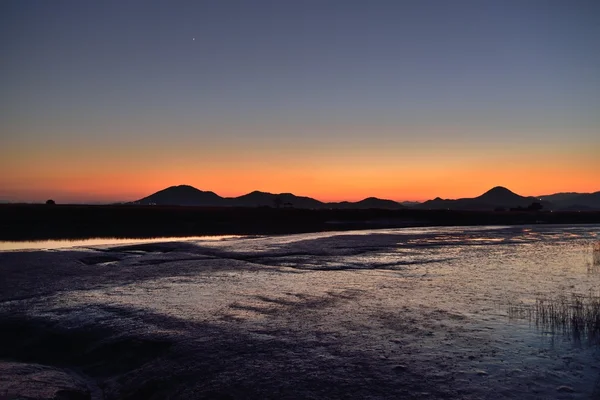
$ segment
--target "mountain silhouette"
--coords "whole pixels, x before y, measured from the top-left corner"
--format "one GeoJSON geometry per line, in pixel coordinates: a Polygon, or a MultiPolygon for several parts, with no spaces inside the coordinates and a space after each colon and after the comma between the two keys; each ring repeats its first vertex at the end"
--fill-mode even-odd
{"type": "Polygon", "coordinates": [[[419,205],[422,203],[419,201],[401,201],[400,204],[407,207],[414,207],[419,205]]]}
{"type": "Polygon", "coordinates": [[[585,193],[568,192],[563,192],[554,194],[535,196],[544,201],[550,202],[554,204],[569,202],[573,199],[585,193]]]}
{"type": "Polygon", "coordinates": [[[170,205],[193,206],[222,206],[225,199],[211,191],[202,191],[191,186],[187,185],[180,185],[178,186],[171,186],[139,200],[133,203],[145,205],[170,205]]]}
{"type": "Polygon", "coordinates": [[[281,193],[277,194],[259,191],[254,191],[238,197],[222,197],[211,191],[203,191],[188,185],[178,185],[164,189],[134,202],[132,204],[153,205],[199,206],[220,207],[288,207],[310,209],[400,209],[409,207],[421,209],[487,210],[518,208],[526,208],[533,203],[540,203],[544,210],[559,210],[577,211],[600,210],[600,192],[590,193],[559,193],[535,197],[519,195],[504,187],[497,186],[474,198],[444,199],[439,197],[420,203],[407,203],[403,204],[395,201],[370,197],[364,199],[357,202],[323,202],[310,197],[295,195],[291,193],[281,193]]]}
{"type": "Polygon", "coordinates": [[[381,199],[374,197],[369,197],[364,199],[357,202],[350,202],[328,203],[332,208],[343,208],[366,209],[395,209],[406,208],[401,204],[391,200],[381,199]]]}
{"type": "Polygon", "coordinates": [[[580,211],[593,210],[600,210],[600,190],[599,192],[580,194],[578,194],[565,200],[556,202],[555,204],[557,209],[562,210],[576,210],[580,211]]]}
{"type": "Polygon", "coordinates": [[[272,194],[272,193],[257,191],[252,192],[238,197],[227,199],[230,206],[248,207],[271,206],[278,206],[290,205],[296,208],[323,208],[324,203],[309,197],[299,196],[289,193],[272,194]]]}
{"type": "Polygon", "coordinates": [[[499,208],[514,208],[521,207],[525,208],[535,202],[541,203],[545,209],[551,206],[549,202],[542,201],[538,198],[521,196],[502,186],[498,186],[491,189],[479,196],[474,198],[464,198],[452,200],[447,200],[439,198],[427,201],[418,206],[419,208],[432,209],[446,209],[469,210],[491,210],[499,208]]]}
{"type": "Polygon", "coordinates": [[[225,207],[288,207],[312,209],[338,208],[353,209],[366,209],[370,208],[393,209],[406,208],[395,201],[370,197],[357,202],[322,202],[313,198],[286,193],[275,194],[266,192],[254,191],[238,197],[224,198],[211,191],[203,191],[188,185],[180,185],[167,188],[131,203],[133,204],[150,205],[204,206],[225,207]]]}
{"type": "Polygon", "coordinates": [[[526,207],[535,202],[541,203],[542,205],[548,207],[550,203],[535,197],[530,196],[526,197],[517,194],[504,187],[496,186],[480,196],[475,198],[476,201],[482,204],[489,204],[498,207],[526,207]]]}

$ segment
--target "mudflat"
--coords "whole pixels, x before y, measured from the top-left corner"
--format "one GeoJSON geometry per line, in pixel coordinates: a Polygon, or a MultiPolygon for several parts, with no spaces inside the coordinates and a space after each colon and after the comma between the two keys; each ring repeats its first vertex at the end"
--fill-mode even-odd
{"type": "Polygon", "coordinates": [[[0,397],[43,399],[248,399],[330,399],[345,398],[368,399],[480,399],[589,398],[600,395],[598,341],[593,330],[575,332],[568,324],[547,326],[512,309],[532,310],[537,300],[564,296],[597,294],[600,287],[600,266],[595,263],[593,248],[600,239],[600,226],[533,226],[505,227],[435,227],[229,238],[217,241],[198,240],[97,246],[54,250],[0,252],[0,397]]]}

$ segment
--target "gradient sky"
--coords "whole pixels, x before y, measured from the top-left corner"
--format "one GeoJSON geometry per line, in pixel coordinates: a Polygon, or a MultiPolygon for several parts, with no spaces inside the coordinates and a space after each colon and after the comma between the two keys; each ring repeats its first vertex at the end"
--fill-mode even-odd
{"type": "Polygon", "coordinates": [[[317,0],[229,1],[51,1],[3,0],[0,5],[0,199],[15,201],[101,202],[137,199],[170,185],[187,184],[228,197],[252,191],[291,192],[324,200],[358,200],[369,195],[403,201],[476,196],[499,184],[525,196],[564,191],[600,191],[600,2],[596,0],[530,1],[526,0],[352,1],[317,0]]]}

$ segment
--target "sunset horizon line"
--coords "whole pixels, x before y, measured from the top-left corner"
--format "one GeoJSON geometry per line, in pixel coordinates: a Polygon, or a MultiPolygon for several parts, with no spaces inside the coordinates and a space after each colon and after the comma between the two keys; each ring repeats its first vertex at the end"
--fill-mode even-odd
{"type": "Polygon", "coordinates": [[[34,195],[28,199],[11,196],[7,193],[0,194],[0,203],[7,204],[39,204],[51,199],[63,204],[101,205],[135,203],[147,197],[168,189],[178,187],[190,187],[202,192],[211,192],[224,199],[233,199],[257,192],[275,195],[291,194],[297,197],[307,197],[325,203],[357,202],[371,198],[383,200],[389,200],[399,203],[421,203],[439,198],[446,200],[455,200],[469,198],[475,198],[484,194],[493,189],[500,188],[506,189],[517,195],[524,197],[540,197],[561,194],[590,194],[600,192],[600,190],[551,190],[543,193],[533,194],[524,194],[518,190],[513,190],[507,185],[493,185],[476,193],[448,196],[440,194],[432,197],[418,196],[408,196],[398,201],[398,197],[374,194],[370,195],[331,198],[294,191],[284,191],[264,189],[257,189],[239,192],[239,194],[234,194],[230,192],[221,195],[218,190],[203,188],[199,185],[181,183],[179,184],[165,186],[159,189],[149,191],[144,194],[117,196],[108,196],[92,191],[72,191],[66,192],[60,191],[54,192],[63,194],[53,197],[50,190],[48,196],[34,195]]]}

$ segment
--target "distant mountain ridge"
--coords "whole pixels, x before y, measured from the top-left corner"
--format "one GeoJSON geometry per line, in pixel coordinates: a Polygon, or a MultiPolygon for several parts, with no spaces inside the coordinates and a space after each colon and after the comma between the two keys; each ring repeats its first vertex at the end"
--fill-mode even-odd
{"type": "Polygon", "coordinates": [[[224,199],[224,198],[211,191],[202,191],[194,187],[187,185],[180,185],[178,186],[173,186],[159,191],[149,196],[138,201],[138,203],[143,204],[172,205],[185,205],[208,206],[219,205],[224,199]]]}
{"type": "Polygon", "coordinates": [[[568,192],[560,192],[562,193],[557,193],[548,195],[544,195],[536,196],[539,199],[553,203],[558,203],[568,201],[574,198],[583,194],[584,193],[568,192]]]}
{"type": "Polygon", "coordinates": [[[304,196],[298,196],[291,193],[281,193],[277,194],[258,191],[254,191],[238,197],[223,197],[211,191],[203,191],[188,185],[178,185],[164,189],[129,204],[156,205],[202,206],[211,207],[288,207],[314,209],[334,208],[341,209],[367,209],[371,208],[388,209],[402,209],[406,208],[427,209],[484,210],[520,208],[526,208],[535,203],[540,203],[544,210],[570,210],[575,211],[600,210],[600,192],[590,193],[560,193],[535,197],[531,196],[521,196],[502,186],[497,186],[474,198],[447,199],[437,198],[420,203],[414,202],[401,203],[391,200],[369,197],[356,202],[322,202],[313,198],[304,196]]]}
{"type": "Polygon", "coordinates": [[[539,203],[544,210],[568,210],[575,211],[600,210],[600,192],[584,194],[576,193],[561,193],[536,197],[530,196],[521,196],[504,187],[496,186],[478,197],[472,198],[465,198],[450,200],[438,198],[424,202],[417,206],[418,208],[429,209],[447,209],[470,210],[486,210],[520,208],[526,208],[535,203],[539,203]],[[551,199],[555,201],[548,201],[551,199]]]}
{"type": "Polygon", "coordinates": [[[275,194],[266,192],[256,191],[237,197],[224,198],[211,191],[203,191],[188,185],[178,185],[164,189],[134,202],[132,204],[151,205],[205,206],[210,207],[259,207],[263,206],[276,207],[288,207],[313,209],[332,208],[364,209],[369,208],[392,209],[406,208],[399,203],[395,201],[370,197],[357,202],[324,202],[305,196],[297,196],[291,193],[283,193],[275,194]]]}
{"type": "Polygon", "coordinates": [[[274,194],[266,192],[256,191],[234,198],[229,198],[228,201],[230,206],[250,207],[263,206],[274,206],[287,207],[292,206],[298,208],[323,208],[325,203],[309,197],[299,196],[289,193],[274,194]]]}
{"type": "Polygon", "coordinates": [[[562,201],[556,202],[557,207],[563,209],[586,210],[600,210],[600,191],[592,193],[578,194],[574,196],[562,201]]]}
{"type": "Polygon", "coordinates": [[[525,208],[536,202],[541,203],[546,210],[550,204],[538,198],[521,196],[504,187],[497,186],[477,197],[473,198],[464,198],[452,200],[441,199],[439,198],[422,203],[418,208],[433,209],[445,209],[480,210],[492,210],[500,208],[516,208],[520,207],[525,208]]]}

